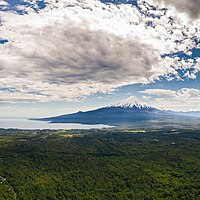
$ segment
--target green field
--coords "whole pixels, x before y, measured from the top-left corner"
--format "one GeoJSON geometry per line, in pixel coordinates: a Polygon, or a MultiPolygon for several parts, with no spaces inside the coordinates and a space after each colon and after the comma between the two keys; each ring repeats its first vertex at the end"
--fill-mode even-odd
{"type": "Polygon", "coordinates": [[[41,131],[7,130],[0,130],[0,200],[46,200],[63,199],[77,200],[81,199],[90,200],[116,200],[120,199],[157,200],[161,199],[180,200],[200,199],[200,130],[144,130],[122,129],[82,130],[60,131],[45,130],[41,131]]]}

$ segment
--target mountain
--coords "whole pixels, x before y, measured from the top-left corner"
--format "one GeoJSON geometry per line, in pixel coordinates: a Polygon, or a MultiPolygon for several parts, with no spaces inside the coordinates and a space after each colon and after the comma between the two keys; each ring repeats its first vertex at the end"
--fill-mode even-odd
{"type": "Polygon", "coordinates": [[[188,112],[178,112],[179,115],[193,117],[200,118],[200,111],[192,111],[188,112]]]}
{"type": "Polygon", "coordinates": [[[144,109],[156,109],[144,103],[140,100],[137,98],[133,96],[132,96],[130,97],[129,98],[122,101],[120,101],[116,103],[108,105],[107,108],[118,108],[116,107],[125,108],[129,108],[144,109]]]}
{"type": "Polygon", "coordinates": [[[128,124],[139,121],[157,119],[164,118],[167,116],[173,116],[173,114],[150,106],[142,102],[138,99],[135,97],[129,97],[128,99],[97,109],[89,111],[84,112],[80,111],[76,113],[69,114],[53,117],[40,119],[38,120],[48,121],[52,123],[72,123],[93,124],[104,124],[113,125],[124,124],[128,124]]]}

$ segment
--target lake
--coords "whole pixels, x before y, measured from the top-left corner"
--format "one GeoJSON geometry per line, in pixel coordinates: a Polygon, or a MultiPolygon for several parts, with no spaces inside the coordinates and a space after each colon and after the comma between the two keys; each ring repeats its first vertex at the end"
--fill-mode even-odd
{"type": "Polygon", "coordinates": [[[108,128],[111,126],[101,124],[95,125],[76,124],[74,123],[49,123],[45,121],[40,121],[30,120],[23,118],[0,118],[0,128],[11,129],[25,129],[29,130],[36,129],[50,129],[54,130],[63,129],[67,130],[74,129],[84,129],[101,128],[108,128]]]}

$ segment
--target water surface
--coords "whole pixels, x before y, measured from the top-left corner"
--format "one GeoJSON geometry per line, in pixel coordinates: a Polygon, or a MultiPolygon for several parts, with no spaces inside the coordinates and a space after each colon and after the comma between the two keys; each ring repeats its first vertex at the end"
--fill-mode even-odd
{"type": "Polygon", "coordinates": [[[64,129],[68,130],[73,129],[84,129],[101,128],[107,128],[110,126],[101,124],[95,125],[89,125],[70,123],[51,123],[44,121],[40,121],[30,120],[23,118],[0,118],[0,128],[11,129],[26,129],[30,130],[37,129],[51,129],[53,130],[64,129]]]}

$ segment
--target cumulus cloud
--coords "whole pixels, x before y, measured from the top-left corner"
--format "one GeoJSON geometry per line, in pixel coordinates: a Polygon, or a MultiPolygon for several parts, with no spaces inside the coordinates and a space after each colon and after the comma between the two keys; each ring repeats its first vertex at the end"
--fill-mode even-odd
{"type": "Polygon", "coordinates": [[[1,81],[0,88],[0,99],[1,103],[24,103],[37,102],[60,101],[78,101],[90,95],[97,93],[97,91],[101,93],[109,93],[117,89],[112,86],[114,85],[89,82],[79,84],[79,82],[72,84],[62,84],[54,82],[43,82],[39,81],[27,80],[24,78],[15,79],[17,78],[6,78],[1,81]]]}
{"type": "MultiPolygon", "coordinates": [[[[91,31],[85,28],[81,23],[82,27],[73,26],[71,23],[62,24],[55,24],[44,28],[39,31],[28,33],[28,35],[24,34],[23,39],[27,41],[27,46],[20,47],[20,44],[12,44],[13,48],[8,45],[6,54],[8,53],[13,56],[10,61],[8,60],[4,66],[4,57],[0,58],[0,63],[3,71],[2,76],[6,76],[7,73],[12,74],[16,77],[30,77],[30,79],[38,79],[46,81],[56,81],[60,83],[72,84],[78,82],[92,81],[97,82],[116,84],[119,82],[138,82],[155,75],[156,72],[154,68],[158,63],[158,59],[154,53],[152,47],[141,43],[137,38],[130,39],[122,38],[112,34],[101,31],[91,31]],[[16,59],[20,59],[19,62],[13,63],[16,59]],[[15,72],[12,71],[14,66],[15,72]],[[32,40],[29,43],[28,40],[32,40]]],[[[5,50],[5,46],[1,48],[5,50]]]]}
{"type": "MultiPolygon", "coordinates": [[[[1,74],[1,78],[2,87],[13,88],[16,90],[7,92],[1,91],[6,94],[0,97],[5,101],[15,101],[25,102],[35,101],[73,100],[78,97],[92,94],[96,92],[108,92],[122,85],[152,80],[163,73],[156,68],[158,64],[158,59],[151,46],[142,43],[136,38],[131,39],[122,37],[103,31],[97,31],[91,30],[83,23],[79,23],[80,26],[72,24],[69,19],[62,23],[56,23],[34,30],[23,31],[23,43],[19,42],[15,42],[0,47],[2,57],[0,58],[1,74]]],[[[25,26],[21,29],[25,30],[25,26]]]]}
{"type": "Polygon", "coordinates": [[[200,111],[200,91],[199,89],[189,88],[182,88],[182,89],[175,91],[176,90],[158,89],[147,89],[143,91],[140,91],[140,93],[145,94],[144,98],[146,102],[150,103],[149,104],[159,108],[162,109],[177,111],[200,111]]]}
{"type": "Polygon", "coordinates": [[[6,1],[0,0],[0,6],[7,6],[8,4],[6,1]]]}
{"type": "Polygon", "coordinates": [[[200,16],[200,9],[199,11],[200,5],[200,1],[198,0],[183,0],[179,1],[175,0],[157,0],[160,4],[160,2],[164,2],[165,5],[169,5],[175,7],[178,11],[186,13],[193,19],[198,19],[200,16]]]}
{"type": "Polygon", "coordinates": [[[8,43],[0,46],[0,68],[1,72],[0,77],[1,88],[14,88],[11,90],[1,90],[1,98],[3,101],[14,102],[47,101],[72,100],[99,92],[106,93],[114,90],[118,87],[129,84],[140,83],[148,83],[157,79],[161,76],[168,77],[169,80],[171,75],[179,77],[177,70],[180,69],[188,70],[192,68],[194,71],[189,73],[184,76],[190,78],[195,78],[195,74],[199,72],[199,66],[197,60],[186,61],[169,57],[161,57],[161,55],[166,54],[170,52],[181,51],[187,52],[196,46],[194,38],[200,36],[196,29],[197,22],[190,24],[185,20],[176,16],[169,11],[167,12],[157,8],[156,10],[138,0],[138,2],[144,6],[140,10],[130,5],[107,5],[95,0],[87,0],[81,1],[73,0],[51,1],[49,0],[46,8],[37,13],[30,9],[27,15],[18,15],[15,13],[1,13],[2,25],[0,32],[1,36],[9,41],[8,43]],[[160,18],[152,17],[153,13],[161,17],[160,18]],[[150,20],[153,26],[147,26],[150,20]],[[172,17],[174,22],[169,21],[172,17]],[[184,38],[187,33],[187,39],[184,38]],[[174,42],[177,40],[181,42],[174,42]]]}

